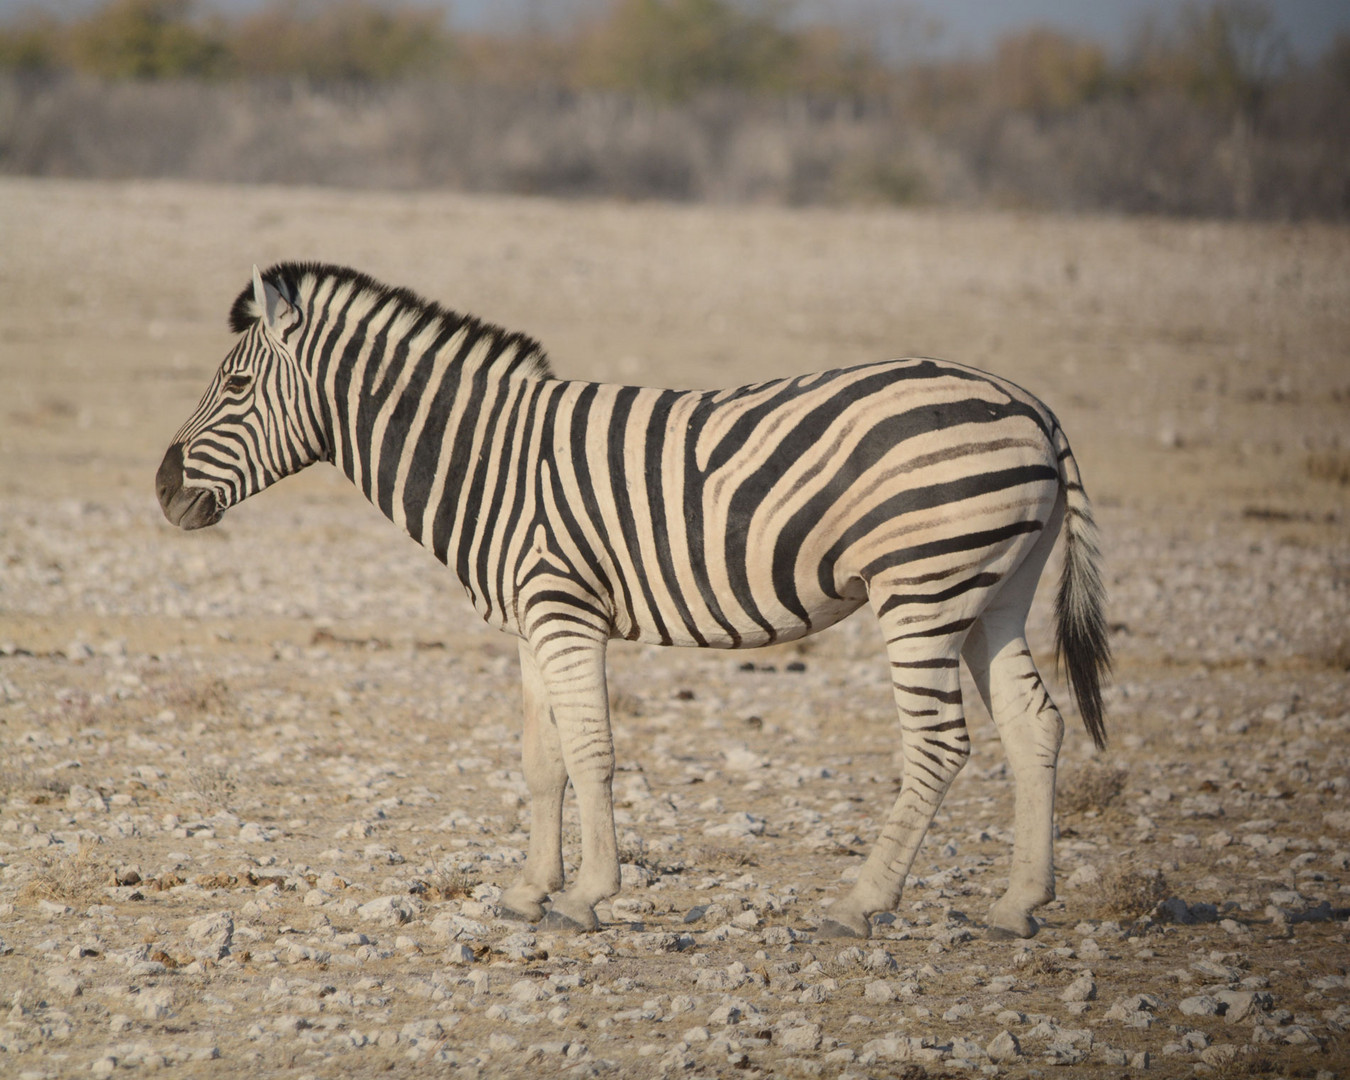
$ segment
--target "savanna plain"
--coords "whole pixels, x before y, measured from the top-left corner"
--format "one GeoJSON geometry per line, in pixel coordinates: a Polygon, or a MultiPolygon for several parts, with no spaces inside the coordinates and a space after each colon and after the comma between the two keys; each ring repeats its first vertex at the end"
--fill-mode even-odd
{"type": "MultiPolygon", "coordinates": [[[[3,179],[0,191],[0,1074],[7,1076],[839,1076],[1339,1076],[1350,1072],[1350,517],[1350,232],[1343,227],[860,209],[723,208],[296,189],[3,179]],[[862,942],[817,939],[815,924],[856,873],[897,790],[899,739],[880,636],[865,612],[806,642],[746,653],[612,647],[611,684],[624,886],[593,935],[555,935],[498,919],[495,902],[523,859],[527,826],[514,643],[478,623],[454,578],[321,464],[232,510],[216,528],[183,535],[164,522],[152,491],[158,459],[230,345],[224,317],[254,265],[301,258],[340,262],[541,339],[562,376],[682,387],[721,386],[902,355],[940,355],[1012,377],[1054,408],[1071,438],[1102,526],[1115,660],[1107,752],[1095,752],[1054,669],[1047,597],[1033,609],[1032,643],[1067,721],[1057,818],[1057,896],[1029,941],[988,940],[982,919],[1007,880],[1013,791],[997,736],[971,688],[966,700],[974,748],[916,860],[903,900],[862,942]]],[[[569,809],[565,850],[576,859],[577,821],[569,809]]]]}

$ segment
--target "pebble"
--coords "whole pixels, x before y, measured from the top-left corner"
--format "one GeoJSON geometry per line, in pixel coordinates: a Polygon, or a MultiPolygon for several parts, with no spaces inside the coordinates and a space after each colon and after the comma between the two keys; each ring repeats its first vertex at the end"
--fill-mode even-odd
{"type": "Polygon", "coordinates": [[[1180,1001],[1178,1007],[1181,1013],[1188,1016],[1209,1016],[1216,1015],[1221,1011],[1219,1001],[1214,997],[1207,994],[1202,994],[1185,998],[1180,1001]]]}
{"type": "Polygon", "coordinates": [[[995,1063],[1008,1063],[1016,1060],[1022,1056],[1021,1046],[1017,1038],[1009,1031],[1005,1029],[999,1032],[988,1044],[986,1048],[986,1056],[995,1063]]]}
{"type": "Polygon", "coordinates": [[[411,921],[422,909],[421,903],[411,896],[387,895],[372,900],[357,907],[355,912],[356,916],[364,921],[387,927],[398,927],[411,921]]]}
{"type": "Polygon", "coordinates": [[[1097,987],[1091,972],[1084,972],[1078,976],[1066,987],[1062,990],[1059,996],[1061,1000],[1067,1003],[1076,1003],[1087,1002],[1095,999],[1097,992],[1097,987]]]}
{"type": "Polygon", "coordinates": [[[232,914],[226,910],[197,919],[188,925],[187,934],[194,956],[217,961],[230,953],[235,928],[232,914]]]}

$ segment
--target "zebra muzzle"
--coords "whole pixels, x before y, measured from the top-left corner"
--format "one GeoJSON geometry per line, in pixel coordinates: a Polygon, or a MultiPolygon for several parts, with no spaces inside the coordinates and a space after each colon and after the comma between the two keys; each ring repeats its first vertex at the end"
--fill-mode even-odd
{"type": "Polygon", "coordinates": [[[224,515],[213,492],[203,488],[184,488],[183,453],[181,444],[174,444],[168,449],[156,475],[156,493],[164,514],[169,522],[185,530],[191,530],[213,525],[224,515]]]}

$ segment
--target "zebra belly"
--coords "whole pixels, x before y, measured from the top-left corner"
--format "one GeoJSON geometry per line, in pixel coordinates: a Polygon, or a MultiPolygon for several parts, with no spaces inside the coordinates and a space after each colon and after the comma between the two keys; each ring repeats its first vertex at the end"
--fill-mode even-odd
{"type": "Polygon", "coordinates": [[[729,630],[720,626],[696,635],[682,625],[664,637],[651,633],[641,634],[634,639],[649,644],[725,649],[758,648],[800,639],[821,631],[841,621],[866,604],[866,595],[859,581],[858,588],[862,595],[837,599],[824,597],[811,609],[809,622],[781,619],[770,630],[747,620],[729,630]]]}

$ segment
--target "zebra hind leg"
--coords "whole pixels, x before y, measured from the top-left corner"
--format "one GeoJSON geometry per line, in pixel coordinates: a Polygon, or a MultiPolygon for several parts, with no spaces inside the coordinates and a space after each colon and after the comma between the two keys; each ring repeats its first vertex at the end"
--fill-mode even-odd
{"type": "Polygon", "coordinates": [[[1055,536],[1053,529],[1016,570],[968,634],[963,651],[971,675],[999,733],[1015,782],[1014,841],[1009,887],[988,915],[988,931],[991,937],[1031,937],[1039,927],[1031,912],[1055,897],[1053,858],[1053,819],[1057,758],[1064,731],[1064,723],[1042,682],[1024,635],[1025,621],[1039,576],[1055,536]]]}
{"type": "Polygon", "coordinates": [[[537,923],[545,914],[544,900],[562,887],[564,880],[561,846],[562,810],[567,778],[558,731],[548,702],[547,693],[532,652],[522,641],[520,649],[524,712],[523,743],[523,769],[530,795],[531,821],[527,859],[522,873],[516,882],[503,893],[500,906],[503,917],[537,923]]]}
{"type": "Polygon", "coordinates": [[[886,606],[887,595],[873,588],[871,598],[886,635],[895,699],[900,714],[903,762],[900,793],[851,892],[830,907],[817,932],[824,936],[867,938],[870,934],[870,914],[894,909],[900,900],[905,878],[944,794],[970,754],[963,711],[959,675],[960,633],[941,631],[953,616],[947,611],[937,613],[910,605],[886,606]]]}

